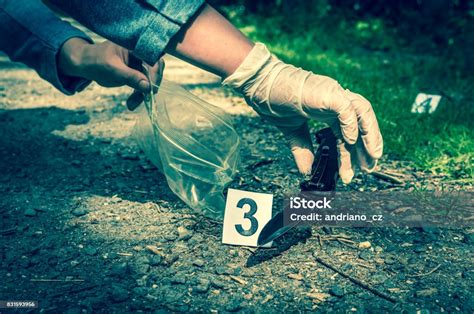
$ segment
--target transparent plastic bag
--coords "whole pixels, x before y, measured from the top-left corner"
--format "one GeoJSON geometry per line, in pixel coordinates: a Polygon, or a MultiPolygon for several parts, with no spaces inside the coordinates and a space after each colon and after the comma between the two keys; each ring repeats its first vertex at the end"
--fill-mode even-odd
{"type": "Polygon", "coordinates": [[[239,155],[240,139],[229,118],[223,110],[206,102],[187,91],[179,85],[163,80],[156,95],[149,96],[139,111],[137,121],[133,133],[141,148],[152,162],[165,175],[170,189],[189,206],[209,217],[222,220],[225,204],[223,190],[227,184],[231,182],[237,170],[239,155]]]}

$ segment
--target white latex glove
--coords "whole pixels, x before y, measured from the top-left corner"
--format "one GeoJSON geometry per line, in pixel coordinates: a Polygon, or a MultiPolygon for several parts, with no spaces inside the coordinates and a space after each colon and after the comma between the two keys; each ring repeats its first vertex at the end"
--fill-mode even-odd
{"type": "Polygon", "coordinates": [[[339,175],[344,183],[350,183],[358,167],[367,172],[373,170],[382,154],[383,146],[382,138],[374,112],[369,102],[362,96],[343,89],[335,80],[325,76],[317,75],[285,63],[273,56],[263,44],[257,43],[250,53],[234,73],[224,80],[223,84],[233,87],[244,96],[248,104],[254,108],[262,117],[277,126],[286,136],[299,171],[304,174],[310,174],[314,158],[312,142],[307,123],[309,119],[325,122],[330,125],[334,133],[340,140],[338,145],[339,159],[339,175]]]}

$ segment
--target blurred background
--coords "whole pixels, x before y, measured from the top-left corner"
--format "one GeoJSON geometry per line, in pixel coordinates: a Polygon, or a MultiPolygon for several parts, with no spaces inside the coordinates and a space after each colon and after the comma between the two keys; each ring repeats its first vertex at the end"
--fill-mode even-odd
{"type": "Polygon", "coordinates": [[[447,1],[437,0],[407,0],[397,1],[351,0],[214,0],[210,2],[254,40],[266,43],[274,53],[284,60],[317,73],[327,75],[336,79],[345,87],[362,94],[370,100],[375,108],[384,137],[386,147],[385,151],[388,158],[410,161],[417,170],[444,176],[447,181],[468,184],[472,183],[474,146],[473,110],[474,106],[473,81],[474,31],[474,2],[466,0],[447,1]],[[415,114],[410,112],[417,93],[441,94],[442,99],[438,108],[433,114],[415,114]]]}

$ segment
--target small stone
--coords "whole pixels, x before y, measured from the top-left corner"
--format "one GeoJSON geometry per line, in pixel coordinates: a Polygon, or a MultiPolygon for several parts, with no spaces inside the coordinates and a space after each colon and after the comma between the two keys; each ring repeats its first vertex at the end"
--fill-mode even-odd
{"type": "Polygon", "coordinates": [[[474,243],[474,233],[465,233],[464,235],[463,242],[467,244],[469,244],[474,243]]]}
{"type": "MultiPolygon", "coordinates": [[[[230,268],[229,273],[235,275],[240,275],[242,272],[242,268],[240,267],[232,267],[234,268],[230,268]]],[[[263,273],[262,275],[264,275],[263,273]]]]}
{"type": "Polygon", "coordinates": [[[191,238],[193,234],[193,232],[182,226],[181,226],[177,228],[178,236],[178,240],[182,240],[185,241],[191,238]]]}
{"type": "Polygon", "coordinates": [[[70,263],[71,267],[75,267],[81,263],[82,262],[75,260],[74,260],[70,261],[70,263]]]}
{"type": "Polygon", "coordinates": [[[184,276],[180,275],[178,275],[174,276],[171,280],[171,283],[176,284],[185,284],[186,282],[186,278],[184,276]]]}
{"type": "Polygon", "coordinates": [[[212,280],[211,278],[211,282],[212,286],[213,286],[220,289],[224,289],[226,286],[225,282],[218,279],[217,278],[213,278],[212,280]]]}
{"type": "Polygon", "coordinates": [[[192,290],[197,292],[200,293],[206,293],[209,289],[210,284],[209,286],[209,284],[205,285],[206,284],[200,284],[198,285],[192,290]]]}
{"type": "Polygon", "coordinates": [[[400,207],[398,203],[392,201],[388,201],[388,202],[384,204],[384,208],[388,211],[391,212],[395,210],[400,207]]]}
{"type": "Polygon", "coordinates": [[[153,170],[157,168],[154,165],[146,163],[147,164],[143,164],[139,166],[145,171],[153,170]]]}
{"type": "Polygon", "coordinates": [[[215,270],[216,274],[221,275],[226,274],[226,267],[222,266],[217,266],[215,270]]]}
{"type": "Polygon", "coordinates": [[[239,311],[242,307],[242,302],[239,300],[234,300],[236,299],[232,300],[226,305],[225,310],[229,312],[235,312],[239,311]]]}
{"type": "Polygon", "coordinates": [[[32,217],[36,216],[37,213],[35,209],[31,208],[29,208],[25,210],[24,215],[28,217],[32,217]]]}
{"type": "Polygon", "coordinates": [[[73,160],[69,163],[71,163],[71,165],[76,166],[80,166],[82,164],[81,161],[77,160],[73,160]]]}
{"type": "Polygon", "coordinates": [[[148,293],[148,289],[145,287],[136,287],[132,289],[133,293],[140,296],[144,296],[148,293]]]}
{"type": "Polygon", "coordinates": [[[91,297],[84,300],[84,305],[85,305],[94,309],[104,309],[102,308],[106,305],[107,301],[103,300],[103,296],[101,295],[99,296],[91,297]]]}
{"type": "Polygon", "coordinates": [[[147,275],[143,275],[143,276],[137,279],[136,278],[136,282],[137,286],[142,287],[146,286],[149,278],[147,275]]]}
{"type": "Polygon", "coordinates": [[[416,247],[415,249],[414,247],[414,252],[419,253],[423,253],[427,250],[423,247],[416,247]]]}
{"type": "MultiPolygon", "coordinates": [[[[34,257],[30,258],[30,264],[34,266],[35,265],[37,265],[41,263],[42,261],[42,259],[41,258],[37,256],[32,256],[34,257]]],[[[1,256],[0,258],[0,264],[1,262],[1,256]]]]}
{"type": "Polygon", "coordinates": [[[344,296],[345,294],[345,290],[338,286],[332,286],[329,291],[329,293],[335,296],[340,297],[344,296]]]}
{"type": "Polygon", "coordinates": [[[213,258],[214,258],[215,254],[216,253],[210,250],[203,250],[201,253],[201,255],[204,259],[209,260],[213,258]]]}
{"type": "Polygon", "coordinates": [[[231,264],[228,264],[224,266],[220,266],[216,268],[216,273],[220,275],[240,275],[242,271],[242,269],[241,268],[231,264]]]}
{"type": "Polygon", "coordinates": [[[178,237],[178,235],[174,232],[168,232],[164,235],[164,239],[168,241],[175,241],[178,237]]]}
{"type": "Polygon", "coordinates": [[[113,301],[118,302],[122,302],[128,299],[129,295],[128,291],[123,287],[118,285],[113,285],[111,291],[111,297],[113,301]]]}
{"type": "Polygon", "coordinates": [[[424,289],[416,291],[415,294],[418,297],[428,297],[438,293],[438,289],[434,288],[426,288],[428,289],[424,289]]]}
{"type": "Polygon", "coordinates": [[[149,259],[145,257],[140,257],[136,259],[136,261],[131,266],[134,273],[139,274],[146,274],[148,271],[150,267],[149,263],[149,259]]]}
{"type": "Polygon", "coordinates": [[[188,242],[189,245],[193,245],[194,246],[204,241],[204,239],[202,235],[200,234],[194,234],[190,240],[188,242]]]}
{"type": "Polygon", "coordinates": [[[77,208],[72,211],[72,214],[77,217],[83,216],[87,214],[87,211],[83,208],[77,208]]]}
{"type": "Polygon", "coordinates": [[[383,250],[383,248],[379,246],[375,246],[374,249],[375,252],[377,253],[381,253],[383,250]]]}
{"type": "Polygon", "coordinates": [[[195,260],[191,263],[195,266],[199,267],[203,267],[205,265],[205,261],[201,259],[197,259],[195,260]]]}
{"type": "Polygon", "coordinates": [[[201,278],[198,280],[198,284],[208,286],[210,285],[210,280],[206,278],[201,278]]]}
{"type": "Polygon", "coordinates": [[[82,313],[82,309],[79,307],[75,307],[67,309],[64,313],[67,314],[80,314],[82,313]]]}
{"type": "Polygon", "coordinates": [[[123,159],[128,160],[139,160],[139,156],[132,152],[126,151],[125,152],[121,152],[120,154],[123,159]]]}
{"type": "Polygon", "coordinates": [[[385,284],[387,279],[389,279],[389,277],[383,273],[376,273],[371,276],[371,280],[382,284],[385,284]]]}
{"type": "Polygon", "coordinates": [[[345,272],[346,272],[352,269],[353,267],[353,265],[349,263],[346,263],[342,265],[341,270],[345,272]]]}
{"type": "Polygon", "coordinates": [[[176,254],[170,254],[166,256],[164,260],[164,264],[168,265],[166,266],[171,266],[173,264],[178,260],[179,256],[176,254]]]}
{"type": "Polygon", "coordinates": [[[326,300],[327,298],[331,297],[330,295],[326,293],[314,292],[312,293],[307,293],[306,296],[318,302],[322,302],[326,300]]]}
{"type": "Polygon", "coordinates": [[[163,263],[163,259],[161,255],[154,255],[149,258],[149,265],[152,266],[158,266],[163,263]]]}
{"type": "Polygon", "coordinates": [[[424,233],[431,234],[438,234],[440,232],[439,228],[433,227],[422,226],[421,228],[424,233]]]}
{"type": "Polygon", "coordinates": [[[360,242],[358,246],[360,250],[361,249],[367,249],[371,247],[371,243],[368,241],[363,241],[365,242],[360,242]]]}
{"type": "Polygon", "coordinates": [[[409,263],[409,259],[406,257],[401,256],[398,258],[398,262],[402,265],[408,265],[409,263]]]}
{"type": "Polygon", "coordinates": [[[49,257],[47,262],[49,263],[47,264],[53,267],[57,265],[58,264],[58,260],[57,256],[53,255],[50,257],[49,257]]]}
{"type": "Polygon", "coordinates": [[[126,263],[122,263],[120,264],[116,264],[111,267],[110,275],[112,276],[123,277],[127,274],[128,270],[128,264],[126,263]]]}
{"type": "Polygon", "coordinates": [[[22,257],[19,261],[19,265],[24,268],[27,268],[31,266],[30,261],[29,259],[24,256],[22,256],[22,257]]]}
{"type": "Polygon", "coordinates": [[[96,255],[98,251],[97,250],[96,248],[92,247],[87,247],[84,249],[84,253],[90,256],[92,256],[96,255]]]}
{"type": "Polygon", "coordinates": [[[181,292],[176,289],[171,289],[171,287],[166,287],[169,289],[164,289],[164,294],[163,298],[166,304],[169,304],[180,303],[182,299],[182,295],[181,292]]]}
{"type": "Polygon", "coordinates": [[[397,259],[392,255],[387,255],[384,260],[384,263],[388,265],[392,265],[396,263],[397,261],[397,259]]]}
{"type": "Polygon", "coordinates": [[[366,250],[364,251],[363,251],[358,255],[359,257],[360,258],[366,261],[370,261],[373,257],[373,255],[370,251],[366,250]]]}

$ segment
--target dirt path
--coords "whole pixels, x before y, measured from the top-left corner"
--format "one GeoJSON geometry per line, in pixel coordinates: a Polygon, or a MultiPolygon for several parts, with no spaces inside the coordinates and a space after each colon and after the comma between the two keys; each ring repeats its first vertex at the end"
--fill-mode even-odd
{"type": "MultiPolygon", "coordinates": [[[[105,311],[237,311],[254,312],[311,310],[369,312],[419,310],[472,312],[472,244],[474,240],[472,230],[406,229],[348,229],[314,228],[310,232],[301,230],[282,240],[278,249],[255,252],[246,248],[225,246],[220,243],[222,226],[197,216],[170,192],[163,177],[146,159],[129,136],[135,117],[124,108],[128,88],[106,89],[93,84],[84,93],[71,97],[63,96],[29,70],[0,56],[0,217],[0,300],[39,300],[41,312],[62,312],[73,313],[105,311]],[[324,259],[339,269],[396,299],[396,305],[357,286],[316,261],[315,256],[324,259]],[[370,248],[360,249],[357,243],[370,241],[370,248]]],[[[243,140],[241,172],[233,185],[242,189],[273,192],[278,197],[286,191],[294,191],[300,180],[280,134],[257,118],[241,99],[220,88],[218,78],[173,59],[167,59],[166,78],[180,83],[196,94],[234,114],[236,128],[243,140]],[[260,160],[268,160],[267,164],[253,168],[260,160]]],[[[385,161],[386,167],[400,167],[410,185],[437,185],[436,179],[410,172],[408,163],[385,161]]],[[[358,177],[352,187],[376,190],[394,187],[370,177],[358,177]]]]}

